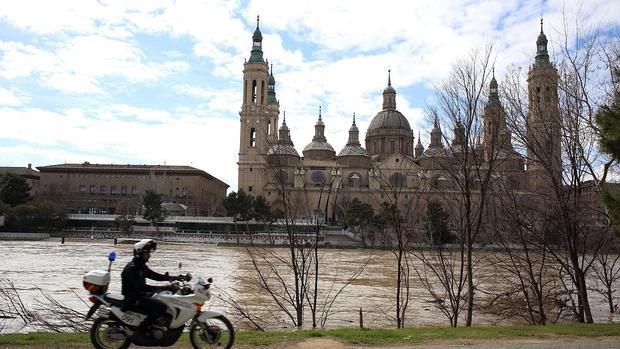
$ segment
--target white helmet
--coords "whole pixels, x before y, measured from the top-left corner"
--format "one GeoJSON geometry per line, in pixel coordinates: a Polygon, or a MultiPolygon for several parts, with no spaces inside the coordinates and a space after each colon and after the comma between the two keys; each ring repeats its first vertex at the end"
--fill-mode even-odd
{"type": "Polygon", "coordinates": [[[140,256],[142,252],[146,251],[150,252],[155,251],[157,246],[157,242],[155,240],[151,239],[142,239],[134,245],[133,251],[134,253],[134,257],[138,257],[140,256]]]}

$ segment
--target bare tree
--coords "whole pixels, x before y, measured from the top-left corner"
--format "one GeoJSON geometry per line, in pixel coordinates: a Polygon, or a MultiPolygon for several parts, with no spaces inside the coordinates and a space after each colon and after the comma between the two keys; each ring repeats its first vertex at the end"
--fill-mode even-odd
{"type": "Polygon", "coordinates": [[[528,153],[528,168],[531,184],[538,185],[537,198],[539,205],[534,223],[540,226],[538,240],[560,266],[565,283],[574,315],[581,322],[593,322],[590,306],[586,278],[602,245],[607,227],[603,224],[592,224],[601,213],[596,201],[587,199],[588,186],[601,187],[611,163],[603,159],[597,148],[597,133],[594,116],[610,78],[605,78],[609,64],[599,64],[598,48],[604,45],[594,31],[584,35],[577,20],[574,36],[569,27],[568,20],[564,17],[561,41],[556,59],[557,65],[551,64],[547,52],[547,40],[542,30],[537,43],[538,49],[535,63],[529,73],[527,90],[522,72],[514,68],[510,73],[505,84],[505,97],[511,128],[516,139],[528,153]]]}
{"type": "Polygon", "coordinates": [[[492,190],[494,175],[497,170],[500,145],[499,137],[493,137],[483,145],[482,140],[484,136],[483,117],[486,98],[485,93],[491,73],[493,45],[488,44],[482,48],[473,49],[463,58],[455,63],[448,78],[436,87],[436,106],[429,109],[437,128],[441,123],[453,127],[454,133],[448,151],[437,158],[442,170],[448,177],[449,197],[458,203],[452,213],[457,225],[464,254],[465,279],[467,284],[465,294],[467,298],[466,307],[466,325],[471,326],[473,317],[475,286],[473,248],[484,228],[489,194],[492,190]]]}
{"type": "Polygon", "coordinates": [[[398,156],[398,162],[385,161],[378,167],[371,169],[372,179],[377,182],[380,197],[376,198],[377,202],[382,202],[378,210],[379,219],[383,222],[383,234],[386,246],[388,246],[395,259],[396,264],[395,305],[395,314],[394,319],[398,329],[405,326],[411,291],[411,281],[413,262],[411,251],[415,240],[414,227],[422,221],[422,213],[425,207],[422,192],[426,184],[419,180],[419,167],[412,161],[405,156],[398,156]]]}
{"type": "Polygon", "coordinates": [[[620,279],[620,248],[618,238],[613,234],[609,234],[607,239],[603,244],[601,249],[595,257],[595,262],[592,269],[598,282],[593,286],[593,290],[601,294],[604,298],[608,305],[609,312],[613,313],[617,311],[618,303],[614,300],[618,297],[615,295],[617,290],[615,286],[620,279]]]}

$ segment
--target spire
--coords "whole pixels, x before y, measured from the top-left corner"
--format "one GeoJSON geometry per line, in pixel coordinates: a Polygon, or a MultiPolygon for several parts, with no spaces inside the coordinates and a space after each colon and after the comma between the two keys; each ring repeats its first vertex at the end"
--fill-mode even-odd
{"type": "Polygon", "coordinates": [[[420,157],[423,153],[424,151],[424,147],[421,142],[421,136],[419,131],[418,137],[418,141],[415,147],[414,152],[414,156],[416,157],[420,157]]]}
{"type": "Polygon", "coordinates": [[[278,143],[285,144],[292,144],[292,142],[290,138],[290,131],[286,123],[286,113],[284,110],[283,115],[283,119],[282,124],[279,130],[279,132],[278,143]]]}
{"type": "Polygon", "coordinates": [[[452,141],[452,146],[454,147],[461,146],[465,146],[465,130],[463,125],[461,121],[457,119],[455,126],[453,130],[454,137],[452,141]]]}
{"type": "Polygon", "coordinates": [[[431,132],[431,141],[429,147],[442,148],[443,146],[441,139],[442,139],[442,133],[437,116],[435,116],[434,125],[434,126],[431,132]]]}
{"type": "Polygon", "coordinates": [[[283,114],[283,119],[281,127],[281,129],[288,129],[286,122],[286,112],[284,109],[283,114]]]}
{"type": "Polygon", "coordinates": [[[543,18],[541,17],[540,23],[541,27],[541,30],[536,42],[537,47],[537,51],[535,59],[535,65],[543,65],[550,64],[547,48],[548,41],[544,33],[543,28],[543,18]]]}
{"type": "Polygon", "coordinates": [[[492,69],[492,78],[490,82],[489,89],[489,97],[490,101],[497,101],[499,100],[498,93],[498,84],[494,74],[494,66],[492,69]]]}
{"type": "Polygon", "coordinates": [[[349,138],[347,144],[348,145],[355,145],[359,146],[360,145],[359,138],[359,131],[356,125],[355,120],[355,111],[353,114],[353,120],[351,128],[349,130],[349,138]]]}
{"type": "Polygon", "coordinates": [[[391,86],[391,70],[388,70],[388,84],[386,88],[384,89],[383,94],[383,110],[396,110],[396,100],[395,102],[396,93],[395,89],[391,86]]]}
{"type": "Polygon", "coordinates": [[[278,103],[277,102],[275,87],[275,79],[273,75],[273,64],[271,64],[271,68],[270,73],[268,80],[268,84],[267,99],[268,104],[274,103],[278,103]]]}
{"type": "Polygon", "coordinates": [[[313,138],[313,141],[323,142],[327,142],[325,135],[324,137],[324,132],[325,126],[322,120],[322,108],[323,107],[319,106],[319,112],[318,119],[315,125],[315,134],[313,138]]]}
{"type": "Polygon", "coordinates": [[[252,37],[253,41],[253,44],[250,57],[249,62],[254,63],[260,62],[264,62],[262,48],[262,34],[259,27],[259,16],[257,16],[257,23],[256,28],[252,37]]]}

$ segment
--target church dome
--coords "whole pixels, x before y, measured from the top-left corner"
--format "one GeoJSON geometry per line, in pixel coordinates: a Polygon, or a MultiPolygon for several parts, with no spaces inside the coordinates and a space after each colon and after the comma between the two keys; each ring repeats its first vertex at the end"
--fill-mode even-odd
{"type": "Polygon", "coordinates": [[[338,156],[366,156],[367,154],[366,150],[359,145],[347,145],[339,152],[338,156]]]}
{"type": "Polygon", "coordinates": [[[304,147],[303,152],[305,152],[311,150],[327,150],[333,152],[335,152],[334,148],[328,143],[325,141],[313,141],[304,147]]]}
{"type": "Polygon", "coordinates": [[[294,156],[299,157],[299,155],[294,146],[287,144],[274,144],[273,146],[269,148],[267,156],[268,155],[290,155],[294,156]]]}
{"type": "Polygon", "coordinates": [[[369,132],[376,129],[402,129],[406,130],[411,131],[411,128],[409,122],[403,114],[397,110],[382,110],[373,118],[369,126],[368,131],[369,132]]]}

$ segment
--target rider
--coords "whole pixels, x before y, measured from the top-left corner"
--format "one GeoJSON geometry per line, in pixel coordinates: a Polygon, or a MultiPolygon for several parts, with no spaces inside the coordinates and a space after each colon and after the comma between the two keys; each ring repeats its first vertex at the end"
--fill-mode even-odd
{"type": "Polygon", "coordinates": [[[146,278],[158,281],[165,281],[180,280],[185,279],[181,276],[176,277],[157,273],[145,265],[149,261],[151,252],[156,250],[157,245],[156,241],[149,239],[143,239],[134,245],[133,252],[134,256],[133,260],[126,265],[122,273],[122,293],[124,297],[124,308],[129,309],[148,316],[137,329],[142,332],[150,326],[159,316],[164,314],[166,310],[166,305],[161,301],[151,298],[150,293],[162,290],[170,290],[171,286],[158,286],[146,285],[146,278]]]}

